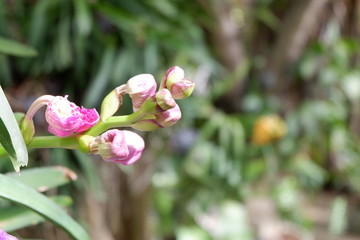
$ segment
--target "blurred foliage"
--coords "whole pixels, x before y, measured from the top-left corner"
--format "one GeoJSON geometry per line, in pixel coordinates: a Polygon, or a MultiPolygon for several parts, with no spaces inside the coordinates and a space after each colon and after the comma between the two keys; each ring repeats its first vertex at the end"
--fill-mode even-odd
{"type": "MultiPolygon", "coordinates": [[[[354,35],[344,33],[343,26],[337,18],[330,18],[307,44],[304,50],[287,71],[290,76],[286,81],[293,85],[297,99],[284,99],[270,91],[264,70],[272,60],[272,55],[263,49],[272,49],[290,1],[278,0],[256,0],[251,7],[243,6],[236,1],[230,1],[233,19],[242,31],[241,41],[247,50],[247,54],[235,69],[228,69],[216,53],[222,46],[214,41],[212,36],[219,26],[216,8],[220,1],[150,0],[122,1],[48,0],[26,1],[0,1],[0,37],[13,40],[36,49],[38,57],[20,59],[0,54],[0,84],[9,88],[26,88],[26,82],[46,88],[44,94],[67,94],[86,107],[99,107],[102,99],[109,91],[125,82],[134,75],[146,72],[154,74],[159,83],[166,68],[179,64],[197,85],[194,95],[180,103],[184,118],[174,127],[146,134],[149,150],[154,157],[154,171],[151,176],[151,233],[155,239],[222,239],[255,239],[256,234],[250,225],[251,213],[247,213],[247,204],[260,195],[265,195],[273,201],[281,218],[296,224],[304,231],[311,231],[315,226],[301,210],[303,199],[315,199],[329,192],[335,195],[333,203],[327,210],[331,215],[328,230],[334,234],[345,234],[347,225],[347,197],[358,196],[360,189],[360,154],[359,150],[360,86],[359,57],[360,43],[354,35]],[[277,113],[286,123],[287,135],[262,147],[251,143],[252,130],[257,119],[277,113]],[[223,100],[240,81],[245,81],[245,89],[235,101],[237,109],[229,112],[223,100]],[[289,109],[282,108],[288,101],[294,105],[289,109]]],[[[93,160],[81,153],[58,150],[31,153],[34,165],[41,161],[46,164],[66,166],[80,173],[79,181],[72,186],[59,190],[71,194],[90,192],[102,201],[108,194],[100,181],[104,178],[93,160]]],[[[134,169],[121,168],[122,173],[129,177],[134,169]]],[[[11,169],[1,160],[0,167],[3,171],[11,169]]],[[[131,111],[125,100],[122,112],[131,111]]],[[[81,205],[75,201],[74,213],[81,205]]]]}

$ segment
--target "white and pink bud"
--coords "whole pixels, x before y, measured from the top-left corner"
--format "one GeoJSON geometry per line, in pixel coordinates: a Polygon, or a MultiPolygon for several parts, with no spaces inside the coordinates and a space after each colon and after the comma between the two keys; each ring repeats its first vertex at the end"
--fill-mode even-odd
{"type": "Polygon", "coordinates": [[[119,130],[115,129],[113,130],[109,130],[97,137],[95,139],[90,145],[90,153],[98,154],[106,161],[119,164],[128,165],[133,163],[137,161],[141,156],[145,146],[144,140],[137,134],[133,132],[125,130],[119,130]]]}
{"type": "Polygon", "coordinates": [[[163,111],[165,111],[172,108],[176,106],[176,103],[169,90],[164,88],[164,89],[159,90],[156,94],[156,101],[159,108],[163,111]]]}
{"type": "Polygon", "coordinates": [[[127,84],[126,85],[126,91],[129,95],[132,100],[133,108],[134,111],[137,111],[145,101],[147,99],[151,97],[155,96],[155,94],[157,86],[156,82],[154,78],[151,74],[141,74],[135,76],[128,80],[127,84]]]}
{"type": "Polygon", "coordinates": [[[86,109],[82,107],[79,107],[75,104],[67,100],[67,96],[64,97],[58,96],[45,95],[36,99],[29,109],[27,113],[23,122],[25,125],[23,126],[25,130],[30,132],[32,125],[32,119],[36,112],[43,106],[48,105],[45,114],[45,118],[49,125],[48,130],[51,133],[60,137],[65,137],[70,135],[76,132],[82,132],[87,130],[96,124],[99,120],[99,115],[95,109],[86,109]]]}
{"type": "Polygon", "coordinates": [[[100,116],[102,121],[104,121],[115,114],[118,111],[122,104],[124,95],[126,94],[127,89],[127,85],[125,84],[116,88],[107,95],[102,102],[100,116]]]}
{"type": "Polygon", "coordinates": [[[167,88],[171,93],[174,99],[181,99],[189,97],[193,91],[195,87],[195,83],[194,83],[189,80],[185,78],[184,70],[178,66],[174,66],[169,69],[166,73],[164,78],[161,83],[161,88],[167,88]]]}
{"type": "Polygon", "coordinates": [[[67,100],[67,96],[63,97],[57,96],[52,99],[48,104],[45,114],[45,118],[49,125],[48,130],[51,133],[60,137],[65,137],[70,135],[76,132],[81,132],[85,131],[89,129],[96,124],[99,120],[99,115],[95,109],[88,109],[81,107],[79,107],[75,104],[67,100]]]}
{"type": "Polygon", "coordinates": [[[195,83],[194,83],[187,79],[184,79],[171,85],[170,90],[171,93],[174,99],[183,99],[189,97],[192,93],[195,87],[195,83]]]}
{"type": "Polygon", "coordinates": [[[159,128],[163,128],[168,127],[174,125],[180,118],[181,120],[181,111],[177,103],[174,107],[169,109],[165,111],[161,111],[157,113],[151,118],[141,120],[131,125],[134,128],[141,131],[151,131],[155,130],[159,128]]]}
{"type": "Polygon", "coordinates": [[[171,85],[175,83],[184,79],[185,78],[185,74],[183,69],[177,66],[174,66],[167,70],[167,71],[161,83],[161,88],[167,88],[169,89],[171,85]]]}
{"type": "Polygon", "coordinates": [[[155,115],[156,117],[156,122],[163,127],[168,127],[174,125],[180,118],[181,120],[181,111],[178,105],[176,103],[175,107],[172,108],[162,112],[160,112],[155,115]]]}

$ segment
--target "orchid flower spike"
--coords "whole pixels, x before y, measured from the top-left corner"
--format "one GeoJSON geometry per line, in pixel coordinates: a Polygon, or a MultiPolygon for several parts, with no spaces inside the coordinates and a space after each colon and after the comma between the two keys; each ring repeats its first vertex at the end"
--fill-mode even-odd
{"type": "Polygon", "coordinates": [[[147,99],[154,96],[156,91],[157,86],[156,82],[154,78],[151,74],[141,74],[135,76],[128,80],[127,85],[127,92],[132,100],[133,106],[133,110],[135,111],[139,109],[146,99],[147,99]]]}
{"type": "Polygon", "coordinates": [[[113,130],[109,130],[97,137],[93,142],[89,144],[90,152],[95,154],[99,154],[105,161],[111,162],[119,164],[127,165],[131,164],[135,162],[140,158],[145,146],[144,140],[137,134],[133,132],[125,130],[119,130],[115,129],[113,130]]]}
{"type": "Polygon", "coordinates": [[[171,93],[174,99],[181,99],[189,97],[193,91],[195,87],[195,83],[194,83],[189,80],[185,78],[185,74],[183,69],[177,66],[173,66],[175,67],[171,67],[166,73],[165,76],[160,85],[160,88],[167,88],[171,93]]]}
{"type": "Polygon", "coordinates": [[[17,240],[19,239],[15,237],[11,235],[10,235],[4,231],[0,229],[0,240],[17,240]]]}

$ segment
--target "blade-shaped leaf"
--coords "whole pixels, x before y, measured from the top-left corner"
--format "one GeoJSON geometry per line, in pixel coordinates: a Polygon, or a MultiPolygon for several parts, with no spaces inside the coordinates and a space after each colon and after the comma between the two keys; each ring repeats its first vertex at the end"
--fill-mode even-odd
{"type": "Polygon", "coordinates": [[[2,127],[7,127],[5,132],[4,129],[0,128],[0,131],[3,132],[5,138],[1,137],[1,143],[9,155],[13,165],[16,172],[19,172],[21,166],[26,166],[28,162],[28,154],[26,146],[18,125],[12,110],[0,85],[0,118],[2,121],[2,127]],[[6,132],[7,132],[10,138],[7,138],[6,132]],[[13,147],[6,147],[10,145],[13,147]]]}
{"type": "MultiPolygon", "coordinates": [[[[43,217],[26,207],[17,205],[16,206],[12,206],[1,210],[0,215],[0,228],[7,232],[14,231],[25,227],[34,225],[46,221],[43,217]]],[[[72,203],[72,199],[67,196],[56,196],[51,198],[55,203],[63,207],[70,206],[72,203]]]]}
{"type": "Polygon", "coordinates": [[[76,173],[69,169],[61,166],[57,166],[53,167],[44,167],[28,169],[22,171],[20,175],[13,172],[5,175],[10,177],[38,191],[42,192],[68,183],[73,180],[76,180],[77,176],[76,173]]]}
{"type": "Polygon", "coordinates": [[[11,139],[8,131],[2,119],[0,117],[0,142],[2,146],[3,146],[10,157],[10,158],[15,159],[16,159],[16,153],[14,147],[13,147],[11,139]]]}
{"type": "Polygon", "coordinates": [[[37,55],[37,51],[31,47],[28,46],[5,38],[0,37],[0,53],[22,57],[32,57],[37,55]]]}
{"type": "Polygon", "coordinates": [[[61,208],[48,198],[42,194],[37,192],[33,189],[11,178],[4,175],[0,174],[0,197],[1,197],[27,207],[31,209],[50,221],[57,225],[63,229],[71,235],[74,239],[81,240],[88,240],[90,239],[88,235],[82,227],[61,209],[61,208]]]}

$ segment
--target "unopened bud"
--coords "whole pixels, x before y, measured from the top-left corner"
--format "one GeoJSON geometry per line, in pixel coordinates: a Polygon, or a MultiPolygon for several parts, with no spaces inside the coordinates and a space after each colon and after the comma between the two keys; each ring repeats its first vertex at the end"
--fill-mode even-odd
{"type": "Polygon", "coordinates": [[[126,90],[132,100],[133,105],[133,109],[134,111],[138,110],[145,101],[147,99],[154,96],[156,91],[157,86],[156,82],[154,78],[151,74],[141,74],[135,76],[128,80],[127,84],[125,85],[127,86],[126,90]]]}
{"type": "Polygon", "coordinates": [[[125,130],[119,130],[115,129],[113,130],[109,130],[97,137],[91,144],[90,149],[92,153],[98,154],[106,161],[126,165],[132,164],[138,160],[141,156],[143,150],[145,146],[143,139],[137,134],[133,132],[125,130]]]}
{"type": "Polygon", "coordinates": [[[167,88],[170,92],[174,99],[182,99],[187,97],[190,96],[194,89],[195,85],[195,83],[194,83],[189,80],[185,78],[184,70],[177,66],[173,66],[175,67],[172,67],[167,71],[163,80],[161,83],[161,88],[167,88]]]}
{"type": "Polygon", "coordinates": [[[163,127],[168,127],[174,125],[181,117],[181,112],[179,106],[176,104],[174,108],[169,109],[166,111],[161,112],[156,114],[156,122],[162,126],[163,127]]]}
{"type": "Polygon", "coordinates": [[[171,85],[170,90],[171,93],[174,99],[181,99],[189,97],[192,93],[195,87],[195,83],[194,83],[187,79],[183,79],[183,80],[177,82],[171,85]]]}
{"type": "Polygon", "coordinates": [[[35,129],[34,124],[32,119],[30,119],[26,116],[24,116],[21,122],[20,127],[21,132],[23,136],[24,140],[26,144],[30,142],[32,140],[35,133],[35,129]]]}
{"type": "Polygon", "coordinates": [[[165,111],[174,107],[175,107],[176,103],[169,90],[167,89],[160,89],[156,94],[156,101],[159,107],[164,111],[165,111]]]}
{"type": "Polygon", "coordinates": [[[122,104],[123,100],[123,96],[125,95],[126,91],[126,85],[121,85],[109,93],[104,99],[101,106],[101,112],[100,116],[102,121],[104,121],[108,118],[112,116],[118,111],[122,104]]]}
{"type": "Polygon", "coordinates": [[[171,85],[175,83],[184,79],[185,78],[185,74],[183,69],[177,66],[173,66],[167,71],[163,80],[161,84],[161,88],[166,88],[170,89],[171,85]]]}

